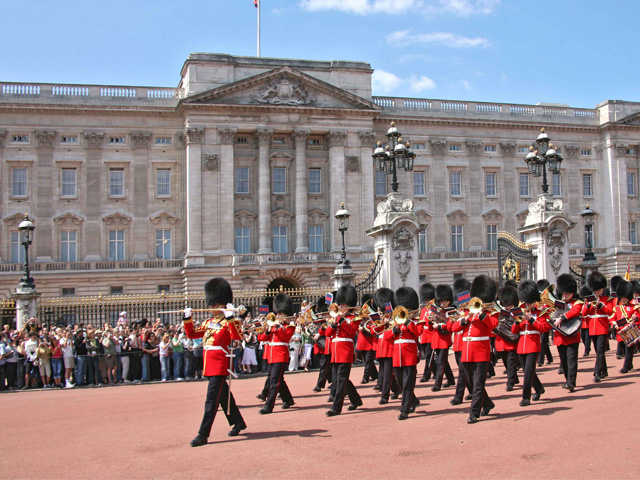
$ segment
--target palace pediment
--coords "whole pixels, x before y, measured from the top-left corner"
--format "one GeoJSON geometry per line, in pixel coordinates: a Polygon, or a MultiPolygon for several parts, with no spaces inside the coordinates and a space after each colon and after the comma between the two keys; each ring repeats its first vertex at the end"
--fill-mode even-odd
{"type": "Polygon", "coordinates": [[[223,105],[285,107],[300,107],[322,109],[350,109],[378,111],[382,109],[372,102],[287,66],[280,68],[251,77],[191,96],[181,101],[181,106],[186,107],[192,105],[223,105]]]}
{"type": "Polygon", "coordinates": [[[627,125],[640,126],[640,112],[636,112],[622,119],[615,123],[622,125],[627,125]]]}

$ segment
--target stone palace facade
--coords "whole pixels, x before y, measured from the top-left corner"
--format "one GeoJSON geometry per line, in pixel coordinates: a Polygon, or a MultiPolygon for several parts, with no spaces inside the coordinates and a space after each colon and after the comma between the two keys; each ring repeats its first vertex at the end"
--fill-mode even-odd
{"type": "Polygon", "coordinates": [[[17,228],[26,212],[37,226],[29,253],[34,280],[43,296],[199,291],[206,280],[218,274],[229,278],[235,288],[264,288],[279,282],[292,287],[332,286],[332,275],[343,244],[333,217],[343,201],[352,218],[345,238],[347,254],[357,274],[365,274],[374,257],[373,240],[364,233],[373,225],[377,204],[386,199],[391,180],[375,170],[371,156],[376,140],[382,140],[392,119],[417,154],[413,173],[399,172],[400,193],[413,200],[420,222],[428,227],[419,235],[420,277],[435,283],[452,281],[455,275],[498,274],[496,247],[497,231],[517,232],[541,189],[541,179],[529,177],[523,159],[543,126],[564,158],[561,174],[549,176],[550,189],[577,225],[570,233],[570,263],[577,265],[584,255],[585,231],[580,214],[588,203],[596,213],[593,240],[602,271],[609,275],[640,267],[638,232],[640,218],[638,145],[640,141],[640,102],[606,101],[589,110],[557,105],[523,105],[371,96],[371,65],[361,62],[288,60],[196,53],[185,60],[178,88],[0,83],[0,296],[10,296],[20,279],[24,255],[17,228]]]}

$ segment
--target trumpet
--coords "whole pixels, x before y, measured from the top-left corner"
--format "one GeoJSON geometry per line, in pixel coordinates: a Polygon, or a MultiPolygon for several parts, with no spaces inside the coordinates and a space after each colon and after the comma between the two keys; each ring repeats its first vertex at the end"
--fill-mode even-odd
{"type": "Polygon", "coordinates": [[[409,312],[404,306],[397,306],[393,311],[391,315],[392,321],[388,324],[392,327],[399,325],[404,325],[410,317],[409,312]]]}
{"type": "Polygon", "coordinates": [[[483,301],[479,298],[477,297],[473,297],[475,298],[470,299],[468,304],[468,308],[469,312],[473,314],[477,314],[483,311],[484,309],[484,305],[483,301]]]}

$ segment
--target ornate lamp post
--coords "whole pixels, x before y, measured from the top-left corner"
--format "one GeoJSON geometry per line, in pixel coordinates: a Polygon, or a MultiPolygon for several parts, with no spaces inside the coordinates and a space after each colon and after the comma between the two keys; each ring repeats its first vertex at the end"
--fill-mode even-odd
{"type": "Polygon", "coordinates": [[[563,158],[556,150],[554,146],[550,142],[549,136],[545,132],[543,127],[540,134],[524,160],[528,166],[528,173],[536,177],[543,177],[542,189],[544,194],[548,194],[547,165],[550,172],[556,174],[560,174],[560,168],[563,158]]]}
{"type": "Polygon", "coordinates": [[[586,246],[587,250],[584,255],[583,262],[597,262],[595,255],[592,250],[593,245],[592,244],[593,220],[595,213],[587,204],[585,209],[581,214],[584,224],[585,228],[586,240],[586,246]]]}
{"type": "Polygon", "coordinates": [[[24,275],[19,283],[19,288],[23,290],[28,289],[35,290],[35,284],[33,279],[30,275],[29,262],[29,246],[32,244],[35,227],[28,214],[25,214],[24,220],[20,223],[18,228],[20,235],[20,241],[25,249],[25,260],[24,275]]]}
{"type": "Polygon", "coordinates": [[[410,143],[402,141],[401,134],[395,126],[395,122],[391,122],[391,125],[387,133],[387,145],[383,149],[382,142],[378,142],[373,154],[374,163],[376,170],[383,171],[388,175],[392,175],[392,192],[398,192],[397,169],[403,168],[408,172],[412,171],[415,157],[415,153],[410,150],[410,143]]]}
{"type": "Polygon", "coordinates": [[[338,262],[345,267],[349,267],[350,263],[346,258],[345,233],[348,228],[350,214],[345,208],[344,203],[342,203],[340,209],[335,215],[337,227],[341,233],[342,237],[342,245],[341,260],[338,262]]]}

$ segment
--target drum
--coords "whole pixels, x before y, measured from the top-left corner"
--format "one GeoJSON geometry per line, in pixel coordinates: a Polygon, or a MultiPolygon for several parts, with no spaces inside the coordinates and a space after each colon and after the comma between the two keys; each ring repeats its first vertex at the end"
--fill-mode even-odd
{"type": "Polygon", "coordinates": [[[619,334],[622,339],[627,347],[634,345],[640,341],[640,329],[637,324],[633,323],[629,323],[624,327],[619,330],[619,334]]]}

